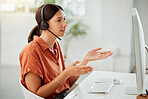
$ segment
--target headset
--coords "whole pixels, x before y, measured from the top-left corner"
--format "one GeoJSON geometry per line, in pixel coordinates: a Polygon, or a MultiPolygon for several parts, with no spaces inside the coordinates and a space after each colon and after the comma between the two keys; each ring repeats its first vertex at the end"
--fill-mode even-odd
{"type": "Polygon", "coordinates": [[[49,28],[49,24],[48,23],[44,21],[44,14],[43,16],[44,12],[43,14],[44,11],[43,11],[46,4],[42,6],[44,7],[41,8],[41,22],[40,26],[41,30],[47,30],[55,36],[60,40],[62,39],[60,38],[51,31],[47,28],[49,28]]]}

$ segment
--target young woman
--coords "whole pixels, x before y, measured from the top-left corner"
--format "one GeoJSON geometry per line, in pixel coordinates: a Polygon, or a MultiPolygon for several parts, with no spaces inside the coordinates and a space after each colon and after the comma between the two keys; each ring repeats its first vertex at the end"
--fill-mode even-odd
{"type": "Polygon", "coordinates": [[[94,69],[90,66],[86,66],[89,61],[93,61],[97,60],[104,59],[112,55],[111,51],[98,51],[102,49],[100,48],[94,49],[88,52],[81,62],[77,61],[73,63],[66,67],[64,63],[63,55],[62,54],[61,49],[57,40],[57,36],[60,37],[64,36],[67,25],[65,21],[65,18],[63,10],[61,7],[55,4],[46,4],[39,7],[36,12],[36,20],[38,25],[33,28],[28,38],[28,43],[25,47],[20,54],[21,75],[21,82],[27,89],[36,94],[42,97],[49,99],[62,99],[67,95],[66,90],[70,90],[69,89],[75,82],[78,79],[80,75],[85,74],[92,71],[94,69]]]}

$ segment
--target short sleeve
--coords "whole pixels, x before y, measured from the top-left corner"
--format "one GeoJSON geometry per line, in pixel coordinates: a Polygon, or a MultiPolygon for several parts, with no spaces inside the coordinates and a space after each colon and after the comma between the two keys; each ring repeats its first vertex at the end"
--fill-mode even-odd
{"type": "Polygon", "coordinates": [[[29,72],[31,72],[39,76],[43,81],[43,69],[41,65],[41,64],[37,51],[30,48],[27,50],[27,49],[20,54],[20,58],[21,70],[21,76],[24,81],[25,81],[25,75],[29,72]]]}

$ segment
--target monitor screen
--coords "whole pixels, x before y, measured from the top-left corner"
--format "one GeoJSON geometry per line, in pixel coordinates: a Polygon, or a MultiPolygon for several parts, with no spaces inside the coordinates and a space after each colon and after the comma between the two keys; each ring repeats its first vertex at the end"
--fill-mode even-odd
{"type": "Polygon", "coordinates": [[[134,45],[134,52],[135,60],[136,72],[137,86],[137,90],[140,94],[143,90],[144,91],[145,74],[146,61],[145,46],[144,34],[142,26],[140,19],[140,18],[136,9],[137,8],[133,8],[132,15],[133,29],[134,45]]]}
{"type": "Polygon", "coordinates": [[[144,90],[145,75],[146,59],[145,49],[145,45],[144,34],[143,29],[140,18],[138,12],[136,8],[133,8],[132,11],[132,19],[133,35],[133,50],[131,50],[135,53],[133,54],[134,56],[134,60],[135,64],[134,64],[136,68],[136,73],[137,87],[133,88],[134,89],[127,88],[126,91],[127,94],[137,94],[144,93],[145,88],[144,90]]]}

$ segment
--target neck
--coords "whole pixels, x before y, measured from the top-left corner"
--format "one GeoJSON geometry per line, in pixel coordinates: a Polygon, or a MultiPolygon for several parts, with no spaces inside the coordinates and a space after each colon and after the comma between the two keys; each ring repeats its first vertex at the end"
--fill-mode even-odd
{"type": "Polygon", "coordinates": [[[52,34],[47,31],[42,31],[41,36],[40,36],[46,43],[50,49],[53,49],[53,46],[56,40],[56,37],[52,34]]]}

